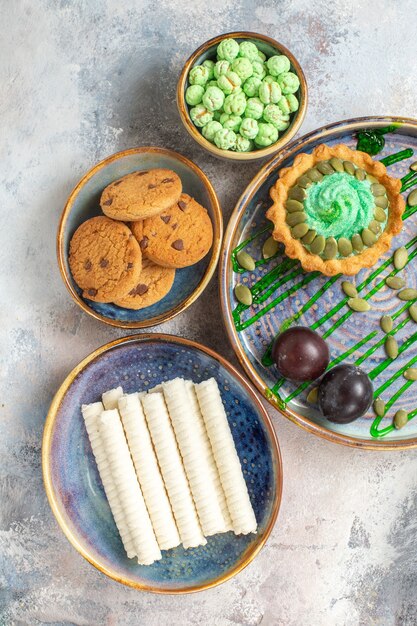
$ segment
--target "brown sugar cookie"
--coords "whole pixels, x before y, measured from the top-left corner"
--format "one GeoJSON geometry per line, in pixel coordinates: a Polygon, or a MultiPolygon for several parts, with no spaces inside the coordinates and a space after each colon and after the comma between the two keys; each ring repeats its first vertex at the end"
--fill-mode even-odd
{"type": "Polygon", "coordinates": [[[69,261],[71,272],[76,283],[83,291],[83,297],[99,302],[111,302],[123,296],[138,284],[141,271],[141,252],[139,244],[126,225],[103,216],[99,216],[88,220],[79,226],[75,232],[70,242],[69,261]]]}
{"type": "Polygon", "coordinates": [[[175,269],[158,266],[148,259],[144,259],[141,273],[138,284],[125,296],[115,301],[116,305],[125,308],[138,310],[149,306],[161,300],[170,290],[173,284],[175,276],[175,269]]]}
{"type": "Polygon", "coordinates": [[[195,264],[205,256],[212,246],[213,236],[213,229],[211,220],[208,211],[187,194],[182,194],[178,202],[155,217],[145,220],[143,224],[143,236],[141,241],[145,242],[147,258],[165,267],[181,268],[195,264]]]}
{"type": "Polygon", "coordinates": [[[173,171],[166,169],[153,169],[134,172],[113,182],[104,189],[100,201],[100,205],[104,214],[113,219],[131,221],[144,219],[158,214],[178,201],[182,190],[182,184],[178,175],[173,171]]]}

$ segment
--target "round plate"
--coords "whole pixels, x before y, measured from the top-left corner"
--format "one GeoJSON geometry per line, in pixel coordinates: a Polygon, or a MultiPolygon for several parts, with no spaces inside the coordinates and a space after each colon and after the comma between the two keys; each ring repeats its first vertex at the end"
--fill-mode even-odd
{"type": "Polygon", "coordinates": [[[166,321],[181,313],[196,300],[206,287],[212,276],[218,262],[223,232],[223,221],[221,209],[215,192],[210,182],[200,168],[187,158],[171,150],[158,147],[140,147],[127,150],[111,155],[92,168],[81,180],[70,194],[62,214],[57,235],[57,252],[59,268],[66,286],[75,302],[87,313],[108,324],[122,328],[148,328],[166,321]],[[133,172],[153,168],[165,168],[173,170],[180,176],[184,192],[192,196],[207,209],[213,223],[213,245],[208,254],[197,264],[177,270],[173,286],[168,294],[155,304],[139,310],[122,308],[112,303],[99,303],[82,298],[82,291],[73,280],[68,263],[68,254],[71,237],[80,224],[90,218],[102,214],[99,202],[103,189],[113,181],[133,172]]]}
{"type": "Polygon", "coordinates": [[[230,578],[246,566],[257,554],[270,534],[278,513],[282,488],[282,469],[280,452],[273,427],[265,410],[250,387],[236,370],[216,353],[196,343],[170,335],[144,334],[138,336],[124,338],[105,345],[84,359],[68,376],[59,389],[50,407],[45,426],[42,450],[43,475],[48,498],[59,525],[71,543],[90,563],[115,580],[139,589],[161,593],[185,593],[209,588],[230,578]],[[147,389],[178,376],[198,382],[214,376],[218,382],[258,523],[258,534],[237,536],[230,532],[208,538],[206,546],[185,550],[181,547],[163,553],[163,558],[150,566],[141,566],[127,558],[107,502],[92,453],[80,409],[81,404],[98,401],[105,390],[121,385],[126,393],[147,389]]]}
{"type": "MultiPolygon", "coordinates": [[[[310,152],[320,143],[330,144],[343,143],[352,148],[356,148],[356,132],[368,128],[382,128],[392,124],[397,125],[395,132],[385,135],[385,147],[375,160],[408,148],[417,151],[417,120],[380,117],[349,120],[324,127],[297,140],[262,168],[241,196],[231,217],[223,245],[220,284],[223,315],[232,346],[250,378],[263,395],[285,416],[307,430],[334,442],[371,449],[399,449],[417,446],[417,416],[401,430],[388,432],[383,436],[372,437],[370,428],[375,416],[372,409],[364,417],[349,424],[331,424],[305,399],[313,384],[301,391],[296,384],[281,379],[275,366],[266,364],[268,348],[284,322],[313,327],[327,339],[332,358],[357,363],[374,376],[374,388],[385,402],[394,398],[386,416],[379,426],[379,430],[390,426],[396,409],[403,408],[410,412],[416,409],[416,386],[410,383],[400,397],[395,395],[406,382],[401,374],[407,364],[415,367],[417,327],[409,318],[406,310],[399,314],[394,323],[401,326],[395,336],[403,352],[395,361],[387,363],[383,345],[384,336],[378,324],[382,314],[392,315],[404,305],[382,281],[394,269],[389,260],[394,249],[408,244],[410,257],[417,249],[417,212],[405,219],[402,233],[394,239],[392,249],[372,268],[363,270],[350,280],[360,287],[360,297],[375,289],[370,299],[372,310],[367,313],[352,313],[343,300],[340,277],[330,278],[314,273],[306,274],[297,262],[288,260],[280,249],[277,255],[266,262],[262,261],[262,244],[270,235],[271,223],[265,217],[266,209],[272,204],[268,191],[277,178],[280,168],[291,166],[295,156],[301,152],[310,152]],[[237,304],[233,291],[236,284],[243,283],[251,287],[265,276],[259,300],[239,317],[244,327],[237,330],[233,314],[237,304]],[[232,256],[236,246],[256,235],[244,249],[259,261],[254,272],[240,272],[233,268],[232,256]]],[[[388,171],[394,176],[402,177],[409,172],[409,165],[416,160],[416,155],[389,167],[388,171]]],[[[409,287],[417,287],[417,265],[412,260],[402,272],[409,287]]]]}

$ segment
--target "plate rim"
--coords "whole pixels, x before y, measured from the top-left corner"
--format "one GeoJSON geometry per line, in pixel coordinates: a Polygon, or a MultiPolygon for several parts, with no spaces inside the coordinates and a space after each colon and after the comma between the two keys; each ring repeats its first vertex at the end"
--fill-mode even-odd
{"type": "Polygon", "coordinates": [[[261,167],[257,174],[251,180],[238,199],[230,217],[224,237],[219,268],[219,293],[223,322],[231,345],[241,365],[245,371],[251,382],[262,395],[281,415],[303,429],[328,441],[363,450],[409,450],[417,447],[417,436],[406,440],[369,440],[331,431],[316,423],[292,409],[282,410],[276,401],[268,394],[261,377],[249,361],[240,341],[232,319],[228,285],[232,270],[230,255],[236,232],[243,214],[249,202],[272,171],[278,169],[283,161],[315,139],[324,139],[335,130],[344,129],[351,132],[366,127],[382,127],[392,124],[401,123],[402,127],[414,128],[417,136],[417,118],[390,116],[362,116],[343,120],[324,125],[298,138],[292,142],[261,167]]]}
{"type": "Polygon", "coordinates": [[[174,335],[163,333],[143,333],[138,335],[131,335],[108,342],[96,349],[80,361],[64,379],[54,396],[47,414],[42,439],[42,450],[41,454],[43,481],[48,501],[55,518],[67,539],[71,544],[90,564],[113,580],[138,590],[167,595],[173,595],[193,593],[214,587],[232,578],[246,567],[255,558],[267,541],[276,522],[282,499],[283,483],[283,472],[282,457],[278,440],[274,426],[271,419],[261,401],[245,377],[230,363],[222,356],[213,350],[195,341],[174,335]],[[92,556],[86,548],[82,546],[66,523],[65,517],[61,513],[59,502],[52,485],[51,466],[51,445],[57,414],[63,399],[75,379],[87,366],[103,354],[123,344],[136,343],[144,343],[150,341],[171,343],[196,349],[215,359],[244,387],[257,408],[264,425],[270,437],[273,462],[276,468],[276,492],[272,507],[271,516],[263,536],[258,542],[242,559],[235,567],[221,576],[204,584],[175,588],[161,588],[139,583],[128,578],[122,577],[110,568],[105,566],[92,556]]]}
{"type": "Polygon", "coordinates": [[[92,317],[111,326],[126,329],[147,329],[172,319],[188,308],[203,292],[212,278],[219,260],[223,236],[223,216],[219,200],[212,184],[207,176],[198,165],[180,153],[174,150],[158,146],[138,146],[114,153],[106,157],[90,168],[76,184],[68,196],[59,220],[56,238],[56,254],[61,277],[72,298],[83,311],[92,317]],[[181,162],[192,170],[202,182],[208,193],[212,207],[213,241],[209,263],[199,283],[192,293],[180,303],[166,312],[143,320],[133,321],[112,319],[100,313],[89,307],[73,286],[70,275],[66,268],[65,262],[67,257],[63,242],[65,227],[77,195],[86,183],[98,172],[112,162],[127,156],[141,153],[148,153],[163,154],[181,162]]]}

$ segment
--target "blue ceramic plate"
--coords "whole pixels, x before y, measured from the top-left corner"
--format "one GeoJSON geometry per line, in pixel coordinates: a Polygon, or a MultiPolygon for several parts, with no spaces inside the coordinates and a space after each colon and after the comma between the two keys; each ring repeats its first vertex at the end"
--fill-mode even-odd
{"type": "MultiPolygon", "coordinates": [[[[253,382],[266,398],[288,418],[308,430],[329,440],[355,446],[378,449],[398,449],[417,446],[417,416],[409,421],[406,427],[398,431],[391,429],[394,412],[401,407],[411,414],[417,409],[416,394],[417,383],[407,383],[401,373],[408,367],[417,367],[417,328],[393,291],[383,281],[394,269],[390,259],[395,248],[406,245],[411,259],[417,254],[417,212],[406,209],[403,231],[393,241],[392,249],[371,269],[365,269],[349,280],[358,286],[361,298],[374,291],[369,297],[373,310],[365,314],[353,314],[347,306],[341,288],[342,278],[331,278],[303,271],[298,263],[288,260],[280,249],[278,254],[267,262],[262,262],[262,244],[270,235],[271,224],[265,217],[266,210],[271,204],[269,189],[278,177],[280,168],[291,166],[296,155],[302,152],[310,152],[321,143],[332,145],[342,142],[352,148],[356,148],[357,132],[366,128],[380,129],[395,124],[395,131],[385,135],[385,146],[375,159],[379,159],[408,149],[411,156],[388,167],[388,173],[399,178],[410,175],[409,165],[417,159],[417,121],[397,118],[363,118],[334,124],[300,138],[267,164],[252,181],[239,200],[229,223],[222,252],[221,273],[221,292],[223,313],[230,340],[242,364],[253,382]],[[324,419],[305,398],[313,385],[301,390],[296,384],[281,379],[275,365],[266,365],[267,350],[284,323],[312,326],[327,339],[332,358],[359,365],[373,376],[374,390],[388,405],[387,415],[379,425],[373,424],[375,416],[372,409],[363,417],[349,424],[333,424],[324,419]],[[260,299],[237,320],[232,317],[237,304],[233,292],[235,285],[242,282],[250,287],[267,275],[272,278],[270,284],[261,291],[260,299]],[[384,349],[384,335],[379,326],[379,319],[384,314],[395,315],[394,332],[402,354],[393,362],[388,362],[384,349]],[[254,239],[243,248],[259,261],[254,272],[240,272],[232,265],[232,255],[236,247],[254,236],[254,239]]],[[[412,259],[402,273],[409,287],[417,287],[417,265],[412,259]]]]}
{"type": "Polygon", "coordinates": [[[207,285],[216,267],[219,256],[223,229],[221,209],[215,192],[210,182],[203,172],[192,162],[176,152],[158,147],[140,147],[114,154],[98,164],[85,175],[70,195],[63,212],[57,235],[57,250],[59,267],[65,283],[73,298],[82,309],[94,317],[111,325],[124,328],[146,328],[167,321],[184,310],[197,299],[207,285]],[[184,192],[192,196],[208,210],[213,224],[213,245],[209,253],[198,263],[190,267],[177,270],[173,287],[163,299],[151,306],[137,311],[119,307],[111,303],[96,303],[82,297],[81,291],[75,283],[70,272],[68,260],[69,244],[72,236],[80,224],[90,218],[102,214],[99,203],[101,193],[106,186],[115,180],[132,172],[152,168],[167,168],[176,172],[181,178],[184,192]]]}
{"type": "Polygon", "coordinates": [[[265,410],[246,382],[222,357],[198,344],[172,336],[152,334],[125,338],[103,346],[81,362],[66,379],[53,400],[45,426],[42,453],[44,480],[51,507],[62,529],[70,541],[83,556],[100,570],[114,579],[136,588],[163,593],[180,593],[200,590],[223,582],[241,570],[252,560],[265,542],[274,524],[279,509],[282,486],[282,470],[279,448],[273,428],[265,410]],[[181,547],[165,552],[162,560],[150,566],[141,566],[127,558],[105,497],[80,411],[81,404],[98,401],[105,390],[121,385],[126,392],[145,390],[177,375],[198,382],[214,376],[219,384],[258,524],[257,535],[236,536],[231,532],[210,537],[206,546],[187,550],[181,547]]]}

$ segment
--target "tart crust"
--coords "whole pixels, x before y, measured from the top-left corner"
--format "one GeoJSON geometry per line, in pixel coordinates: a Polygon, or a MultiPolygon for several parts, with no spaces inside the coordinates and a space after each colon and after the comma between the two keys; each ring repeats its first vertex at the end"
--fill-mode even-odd
{"type": "Polygon", "coordinates": [[[373,160],[369,155],[361,151],[353,150],[342,144],[330,147],[322,143],[314,149],[311,154],[302,153],[296,156],[291,167],[280,169],[279,178],[269,191],[274,204],[266,212],[266,217],[274,223],[273,238],[284,244],[286,255],[293,259],[299,259],[304,270],[309,271],[319,271],[325,275],[330,276],[338,274],[355,275],[363,268],[373,266],[382,255],[390,248],[392,237],[400,232],[402,228],[402,217],[405,207],[405,202],[400,194],[401,186],[401,181],[388,175],[386,168],[381,162],[373,160]],[[389,203],[387,224],[384,231],[375,244],[362,252],[345,258],[325,260],[309,251],[300,240],[294,238],[289,227],[286,222],[286,210],[285,205],[290,188],[294,186],[298,178],[321,161],[328,160],[334,157],[350,161],[378,180],[385,188],[389,203]]]}

